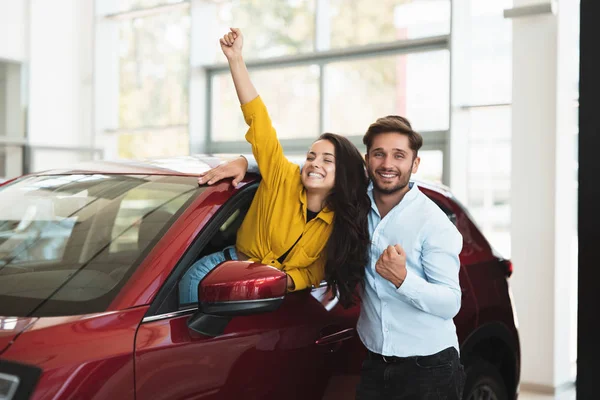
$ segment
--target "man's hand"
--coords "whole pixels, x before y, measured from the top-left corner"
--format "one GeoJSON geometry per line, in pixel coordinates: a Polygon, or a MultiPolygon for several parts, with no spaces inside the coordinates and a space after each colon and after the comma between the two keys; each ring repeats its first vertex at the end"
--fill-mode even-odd
{"type": "Polygon", "coordinates": [[[221,49],[228,60],[238,57],[242,55],[243,41],[243,36],[240,30],[236,28],[230,28],[231,32],[227,33],[220,40],[221,49]]]}
{"type": "Polygon", "coordinates": [[[198,181],[199,184],[206,184],[211,185],[227,178],[233,178],[232,184],[235,188],[244,177],[248,168],[248,162],[245,157],[241,156],[236,159],[227,162],[209,170],[209,171],[202,173],[198,181]]]}
{"type": "Polygon", "coordinates": [[[376,263],[376,272],[384,278],[394,284],[398,288],[401,286],[405,279],[407,274],[406,265],[406,255],[402,247],[398,243],[394,246],[388,246],[383,252],[376,263]]]}

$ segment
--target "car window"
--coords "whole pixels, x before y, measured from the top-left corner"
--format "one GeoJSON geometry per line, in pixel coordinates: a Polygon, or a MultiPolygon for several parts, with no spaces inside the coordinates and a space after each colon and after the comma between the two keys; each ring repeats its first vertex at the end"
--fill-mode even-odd
{"type": "MultiPolygon", "coordinates": [[[[193,262],[181,276],[180,279],[194,266],[194,262],[199,260],[206,256],[219,252],[228,246],[235,245],[236,242],[237,232],[241,225],[251,204],[252,197],[247,195],[246,199],[241,201],[233,208],[226,210],[224,214],[219,216],[218,228],[207,241],[205,246],[199,251],[193,262]]],[[[184,307],[188,307],[192,303],[181,303],[179,296],[177,302],[179,308],[184,307]]],[[[181,290],[178,283],[178,291],[181,290]]]]}
{"type": "Polygon", "coordinates": [[[144,218],[155,210],[159,209],[163,220],[170,218],[187,200],[187,196],[181,196],[171,199],[172,193],[164,190],[157,185],[152,187],[145,186],[135,188],[127,192],[120,204],[113,227],[111,234],[111,242],[109,251],[111,254],[129,251],[137,251],[146,244],[144,240],[141,240],[146,232],[143,228],[149,229],[145,222],[152,218],[144,218]]]}
{"type": "Polygon", "coordinates": [[[169,226],[190,201],[205,189],[198,187],[195,177],[128,175],[95,175],[36,176],[24,178],[0,190],[0,315],[67,315],[103,311],[144,257],[155,237],[169,226]]]}
{"type": "Polygon", "coordinates": [[[39,261],[54,261],[62,259],[66,243],[72,233],[76,218],[65,218],[61,220],[53,220],[43,219],[34,221],[28,216],[37,211],[40,215],[46,207],[44,203],[28,204],[23,220],[2,220],[0,227],[0,258],[4,260],[9,259],[13,265],[39,261]]]}

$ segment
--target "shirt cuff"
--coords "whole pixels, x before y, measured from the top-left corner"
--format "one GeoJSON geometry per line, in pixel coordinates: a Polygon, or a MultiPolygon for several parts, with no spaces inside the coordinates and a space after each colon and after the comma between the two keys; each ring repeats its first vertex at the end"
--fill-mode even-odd
{"type": "Polygon", "coordinates": [[[241,106],[244,118],[247,124],[250,125],[252,116],[256,114],[261,108],[266,108],[260,96],[257,97],[250,101],[242,105],[241,106]]]}
{"type": "Polygon", "coordinates": [[[296,268],[289,271],[283,271],[285,272],[291,277],[294,282],[294,289],[289,289],[288,287],[288,291],[296,291],[304,289],[308,287],[309,285],[300,271],[296,268]]]}
{"type": "Polygon", "coordinates": [[[396,290],[398,294],[402,295],[411,300],[418,299],[422,288],[422,281],[420,277],[411,272],[407,268],[407,273],[405,279],[398,289],[396,290]]]}
{"type": "Polygon", "coordinates": [[[246,172],[260,174],[260,171],[257,164],[256,159],[253,155],[249,154],[242,154],[241,157],[243,157],[247,160],[248,164],[248,167],[246,172]]]}

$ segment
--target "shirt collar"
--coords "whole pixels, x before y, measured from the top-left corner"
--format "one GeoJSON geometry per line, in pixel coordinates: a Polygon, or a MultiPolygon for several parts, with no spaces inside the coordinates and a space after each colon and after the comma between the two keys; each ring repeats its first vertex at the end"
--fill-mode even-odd
{"type": "MultiPolygon", "coordinates": [[[[324,207],[318,214],[316,218],[320,219],[329,225],[333,223],[334,212],[327,207],[324,207]]],[[[299,199],[302,205],[303,215],[306,220],[306,190],[302,185],[299,195],[299,199]]]]}
{"type": "MultiPolygon", "coordinates": [[[[403,205],[411,202],[418,194],[420,192],[417,185],[411,181],[409,184],[409,190],[398,204],[397,204],[391,209],[393,210],[402,204],[403,205]]],[[[374,197],[374,189],[372,181],[371,181],[368,187],[367,192],[368,190],[368,195],[371,201],[371,207],[373,211],[380,215],[374,197]]]]}

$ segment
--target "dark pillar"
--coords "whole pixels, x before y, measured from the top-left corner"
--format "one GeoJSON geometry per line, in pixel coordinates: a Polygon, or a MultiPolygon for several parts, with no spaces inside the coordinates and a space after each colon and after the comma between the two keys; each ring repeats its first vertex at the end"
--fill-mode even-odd
{"type": "Polygon", "coordinates": [[[579,145],[579,199],[578,230],[579,234],[578,319],[577,400],[590,400],[600,398],[600,331],[595,327],[600,321],[600,234],[600,46],[600,0],[581,0],[580,57],[579,145]]]}

